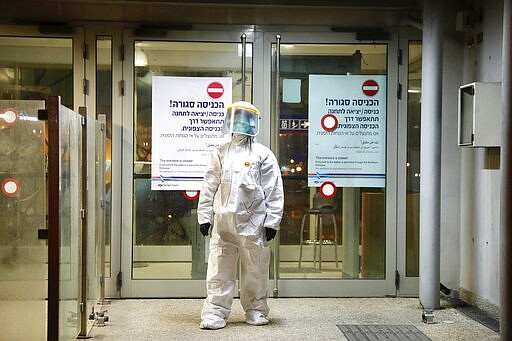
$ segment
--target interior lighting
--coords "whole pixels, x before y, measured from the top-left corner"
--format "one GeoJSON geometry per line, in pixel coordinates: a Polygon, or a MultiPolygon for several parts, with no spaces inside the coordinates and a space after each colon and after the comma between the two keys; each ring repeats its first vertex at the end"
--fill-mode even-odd
{"type": "Polygon", "coordinates": [[[137,67],[144,67],[148,65],[148,60],[147,56],[143,50],[139,48],[136,48],[135,51],[134,65],[137,67]]]}

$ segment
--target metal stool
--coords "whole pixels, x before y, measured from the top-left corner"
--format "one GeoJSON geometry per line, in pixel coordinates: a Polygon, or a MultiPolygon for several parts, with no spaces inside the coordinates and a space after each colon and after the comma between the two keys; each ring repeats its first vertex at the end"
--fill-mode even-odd
{"type": "Polygon", "coordinates": [[[338,246],[337,239],[337,226],[335,216],[337,205],[335,199],[326,199],[317,193],[313,198],[313,207],[305,212],[302,218],[301,224],[300,235],[299,268],[301,267],[303,250],[304,239],[303,237],[306,219],[312,215],[316,217],[316,231],[314,239],[309,241],[309,243],[314,245],[313,254],[313,263],[315,267],[317,256],[317,244],[319,251],[319,270],[322,266],[322,245],[326,242],[330,241],[334,243],[335,261],[337,268],[338,266],[338,254],[337,250],[338,246]],[[323,216],[328,215],[332,220],[334,232],[334,240],[330,239],[323,239],[323,216]]]}

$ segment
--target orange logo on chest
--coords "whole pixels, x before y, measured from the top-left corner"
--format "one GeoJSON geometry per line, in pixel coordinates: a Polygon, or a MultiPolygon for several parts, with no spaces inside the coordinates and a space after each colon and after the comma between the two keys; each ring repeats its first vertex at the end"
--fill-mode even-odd
{"type": "Polygon", "coordinates": [[[244,165],[246,167],[250,167],[251,165],[251,163],[249,162],[245,162],[244,165]]]}

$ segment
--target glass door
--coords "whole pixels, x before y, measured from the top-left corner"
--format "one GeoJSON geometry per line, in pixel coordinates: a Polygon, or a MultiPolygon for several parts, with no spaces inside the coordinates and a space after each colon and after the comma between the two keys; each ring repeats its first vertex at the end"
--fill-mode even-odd
{"type": "Polygon", "coordinates": [[[104,116],[105,146],[105,153],[103,162],[105,170],[105,184],[95,190],[101,206],[88,214],[104,214],[100,217],[104,222],[104,233],[97,238],[104,241],[105,246],[98,259],[104,266],[96,271],[95,277],[99,277],[99,286],[100,292],[94,291],[94,295],[100,297],[99,301],[106,297],[115,297],[119,295],[119,291],[117,275],[120,271],[120,254],[121,218],[119,213],[121,209],[121,174],[122,165],[121,161],[122,131],[122,104],[123,99],[122,74],[122,29],[113,25],[88,25],[86,33],[86,43],[88,47],[88,57],[86,64],[88,87],[87,105],[89,117],[96,119],[104,116]]]}
{"type": "Polygon", "coordinates": [[[0,155],[1,160],[0,173],[0,206],[2,210],[2,226],[0,230],[0,247],[1,257],[0,265],[2,276],[0,283],[0,311],[3,317],[2,338],[13,340],[44,340],[46,336],[47,307],[48,249],[46,241],[38,238],[39,231],[45,229],[46,219],[47,192],[45,181],[45,124],[37,120],[38,110],[45,108],[44,101],[0,100],[0,143],[4,148],[0,155]],[[15,154],[21,156],[14,159],[15,154]],[[22,324],[26,328],[19,328],[22,324]]]}
{"type": "Polygon", "coordinates": [[[280,232],[279,245],[275,253],[274,296],[382,296],[395,294],[395,204],[396,191],[395,184],[396,132],[394,128],[397,116],[396,83],[397,65],[395,40],[366,43],[353,41],[348,35],[334,34],[317,34],[313,35],[280,33],[265,35],[273,62],[270,82],[273,86],[271,105],[274,111],[274,126],[272,144],[280,163],[285,190],[285,210],[280,232]]]}
{"type": "MultiPolygon", "coordinates": [[[[123,106],[122,216],[121,297],[204,297],[208,241],[199,234],[196,213],[197,201],[196,192],[179,187],[175,190],[161,187],[173,186],[176,175],[167,177],[155,175],[156,163],[161,171],[178,159],[154,156],[178,148],[181,162],[194,144],[192,137],[198,118],[190,116],[192,102],[182,98],[195,98],[202,90],[182,92],[207,79],[229,80],[223,91],[229,90],[232,101],[244,99],[252,102],[266,114],[257,140],[270,147],[280,162],[285,188],[285,210],[279,235],[274,243],[269,294],[278,297],[337,296],[383,296],[396,294],[395,277],[397,266],[397,198],[398,38],[393,34],[388,41],[356,42],[352,34],[327,32],[326,33],[245,31],[244,40],[241,32],[167,32],[165,37],[134,36],[132,32],[125,32],[124,89],[125,95],[123,106]],[[166,98],[163,107],[169,118],[187,117],[189,124],[177,125],[162,133],[164,121],[155,122],[155,96],[166,98]],[[190,146],[178,146],[185,135],[191,138],[190,146]],[[328,140],[333,136],[342,136],[340,140],[328,140]]],[[[179,174],[182,179],[193,178],[192,172],[179,174]]]]}
{"type": "Polygon", "coordinates": [[[164,39],[155,40],[145,37],[133,37],[127,40],[126,62],[134,72],[124,73],[128,93],[133,93],[133,102],[124,104],[130,109],[125,111],[124,122],[125,138],[132,142],[124,145],[123,222],[122,285],[122,296],[148,296],[199,297],[204,296],[208,239],[200,235],[196,212],[198,192],[195,161],[206,145],[213,145],[223,121],[223,108],[232,101],[252,100],[252,48],[251,37],[243,36],[240,32],[223,34],[180,33],[170,34],[164,39]],[[245,73],[242,73],[242,56],[246,56],[245,73]],[[165,175],[175,169],[180,169],[170,176],[165,175]]]}
{"type": "Polygon", "coordinates": [[[421,112],[421,83],[422,51],[421,37],[406,35],[402,35],[400,43],[403,54],[403,65],[400,71],[400,82],[408,85],[404,87],[404,99],[400,104],[400,111],[407,114],[401,116],[399,122],[399,144],[398,153],[399,177],[405,179],[398,184],[398,202],[401,209],[399,217],[397,241],[398,239],[397,254],[397,273],[399,278],[397,290],[397,294],[401,296],[417,296],[419,285],[419,220],[420,176],[420,134],[421,112]]]}

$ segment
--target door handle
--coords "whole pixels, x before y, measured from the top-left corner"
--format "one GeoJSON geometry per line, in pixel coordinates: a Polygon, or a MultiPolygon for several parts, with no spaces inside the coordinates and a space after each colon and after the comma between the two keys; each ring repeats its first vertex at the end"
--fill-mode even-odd
{"type": "MultiPolygon", "coordinates": [[[[276,123],[275,127],[278,131],[279,127],[279,110],[280,100],[279,96],[280,76],[280,47],[281,37],[278,33],[276,36],[275,71],[275,76],[274,97],[275,101],[274,106],[274,119],[276,123]]],[[[279,253],[279,247],[280,235],[279,232],[274,240],[273,275],[274,288],[273,289],[273,297],[278,297],[279,289],[278,285],[278,281],[279,253]]],[[[278,142],[277,138],[278,134],[274,134],[274,146],[276,146],[276,150],[278,150],[277,146],[278,142]]]]}
{"type": "Polygon", "coordinates": [[[48,240],[48,229],[38,229],[38,240],[48,240]]]}
{"type": "Polygon", "coordinates": [[[245,97],[246,76],[246,33],[242,34],[240,38],[241,40],[242,49],[241,64],[241,100],[245,102],[246,95],[245,97]]]}

